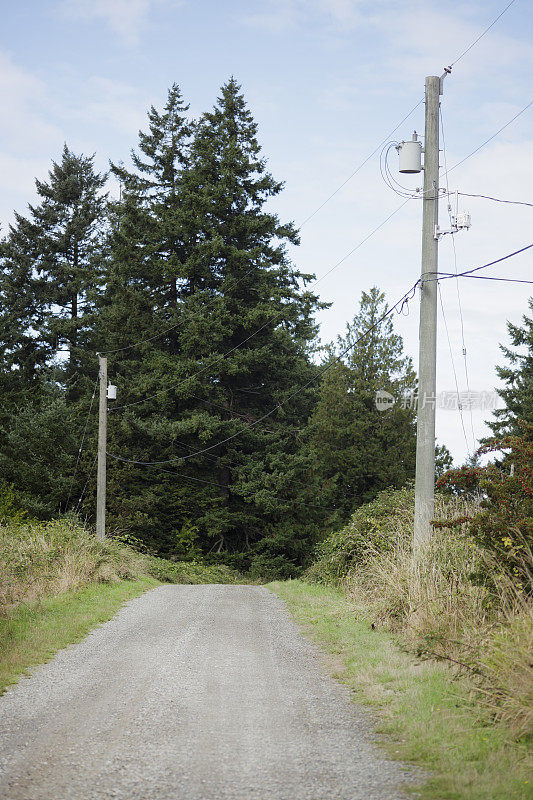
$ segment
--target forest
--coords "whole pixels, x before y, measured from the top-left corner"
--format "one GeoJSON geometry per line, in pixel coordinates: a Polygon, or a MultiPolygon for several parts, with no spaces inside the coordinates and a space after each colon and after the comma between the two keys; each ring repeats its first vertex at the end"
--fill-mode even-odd
{"type": "MultiPolygon", "coordinates": [[[[109,174],[96,173],[93,155],[76,154],[66,145],[44,181],[36,180],[38,201],[23,215],[18,213],[0,244],[0,490],[3,504],[42,521],[72,515],[92,523],[95,514],[98,352],[109,359],[109,378],[119,391],[108,412],[107,529],[110,535],[168,559],[221,563],[258,577],[290,577],[310,565],[315,545],[346,524],[355,510],[387,489],[401,489],[414,478],[416,411],[398,401],[384,413],[374,402],[378,389],[399,398],[416,390],[416,374],[394,325],[384,293],[377,286],[361,286],[359,309],[336,342],[321,344],[316,316],[325,305],[312,290],[313,276],[291,262],[287,249],[300,241],[297,227],[273,213],[272,204],[284,185],[270,173],[259,142],[257,126],[234,78],[223,85],[214,108],[194,120],[177,84],[171,86],[163,109],[151,108],[128,163],[110,163],[109,174]]],[[[500,369],[507,388],[507,410],[493,424],[503,429],[524,412],[519,403],[530,402],[529,361],[500,369]]],[[[440,475],[452,462],[443,446],[438,450],[440,475]]],[[[527,326],[514,329],[515,339],[532,337],[527,326]]]]}

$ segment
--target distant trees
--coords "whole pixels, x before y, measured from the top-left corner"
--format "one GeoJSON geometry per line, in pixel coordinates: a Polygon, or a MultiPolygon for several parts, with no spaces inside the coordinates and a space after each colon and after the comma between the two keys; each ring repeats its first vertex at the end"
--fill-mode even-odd
{"type": "Polygon", "coordinates": [[[108,408],[108,531],[132,531],[147,547],[171,557],[221,559],[259,575],[293,575],[305,563],[322,532],[387,487],[400,487],[414,475],[415,441],[414,412],[401,399],[416,388],[415,372],[392,322],[383,293],[376,287],[362,293],[359,311],[335,343],[326,348],[324,365],[315,364],[317,310],[325,305],[306,287],[313,276],[298,271],[288,258],[287,245],[298,243],[298,231],[271,211],[269,204],[284,188],[269,172],[258,141],[257,126],[235,79],[228,80],[212,110],[192,121],[178,85],[171,86],[163,109],[151,108],[130,164],[111,163],[111,172],[120,185],[120,196],[110,201],[105,193],[106,177],[94,171],[93,158],[72,153],[67,146],[45,182],[37,182],[39,203],[29,209],[28,219],[19,214],[0,246],[0,386],[5,402],[0,414],[0,481],[14,485],[32,514],[45,517],[75,506],[92,518],[95,492],[96,404],[91,404],[97,373],[96,352],[108,353],[110,380],[118,385],[118,400],[108,408]],[[377,391],[389,393],[392,402],[386,409],[375,404],[377,391]]]}
{"type": "Polygon", "coordinates": [[[383,318],[388,308],[384,295],[376,286],[368,292],[362,292],[359,312],[347,326],[345,337],[339,336],[336,343],[327,348],[327,369],[320,384],[318,401],[309,424],[309,445],[315,479],[319,479],[329,504],[336,507],[341,518],[345,519],[355,507],[373,499],[380,490],[390,487],[399,488],[414,476],[415,456],[415,419],[413,410],[402,407],[402,397],[416,388],[416,378],[411,359],[404,355],[402,338],[394,332],[391,316],[383,318]],[[378,391],[387,392],[394,401],[387,409],[378,408],[375,397],[378,391]]]}

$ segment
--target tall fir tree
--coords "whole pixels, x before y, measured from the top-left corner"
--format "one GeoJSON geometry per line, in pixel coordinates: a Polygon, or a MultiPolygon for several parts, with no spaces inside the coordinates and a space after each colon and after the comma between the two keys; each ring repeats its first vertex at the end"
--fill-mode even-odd
{"type": "Polygon", "coordinates": [[[0,411],[0,478],[15,484],[33,515],[52,516],[66,500],[85,412],[86,373],[94,367],[86,349],[93,316],[91,312],[94,292],[101,278],[101,236],[106,223],[104,186],[106,177],[95,172],[92,157],[75,155],[65,144],[60,162],[53,162],[47,181],[36,181],[39,204],[29,206],[29,217],[15,214],[15,221],[0,246],[0,378],[3,401],[0,411]],[[65,350],[69,355],[56,355],[65,350]]]}
{"type": "MultiPolygon", "coordinates": [[[[508,362],[506,366],[496,367],[497,376],[505,383],[504,388],[499,389],[498,393],[505,403],[504,407],[494,411],[495,420],[488,423],[495,436],[519,435],[523,434],[518,424],[519,420],[523,420],[531,424],[533,423],[533,318],[523,314],[522,326],[507,323],[511,347],[499,345],[508,362]]],[[[529,298],[529,308],[533,313],[533,298],[529,298]]]]}
{"type": "Polygon", "coordinates": [[[297,436],[312,409],[314,389],[304,387],[316,371],[309,358],[309,346],[316,333],[313,314],[318,305],[317,297],[299,287],[311,278],[296,271],[287,258],[286,242],[297,243],[297,232],[264,207],[268,200],[281,192],[283,186],[268,173],[257,138],[257,129],[235,79],[225,85],[215,108],[194,125],[192,142],[178,87],[172,87],[164,113],[150,112],[150,133],[141,135],[140,148],[147,158],[133,157],[137,172],[117,171],[124,184],[123,200],[115,209],[107,294],[103,300],[101,349],[115,350],[143,338],[145,344],[110,355],[110,366],[122,397],[110,426],[110,451],[131,461],[164,462],[150,465],[118,462],[110,468],[110,509],[116,520],[129,520],[153,546],[174,554],[194,535],[204,553],[243,553],[246,565],[255,559],[286,566],[304,557],[308,515],[297,436]],[[154,157],[159,143],[178,142],[163,170],[154,157]],[[263,422],[259,419],[300,388],[300,392],[263,422]]]}
{"type": "Polygon", "coordinates": [[[376,286],[362,293],[359,312],[347,326],[346,334],[337,338],[336,344],[327,347],[327,370],[322,377],[319,399],[309,425],[309,448],[314,479],[318,491],[337,512],[333,518],[335,522],[346,519],[357,506],[371,500],[383,488],[403,486],[414,475],[415,457],[415,437],[414,410],[402,406],[403,397],[416,388],[416,378],[411,359],[404,355],[402,338],[394,331],[391,317],[382,318],[388,309],[384,295],[376,286]],[[388,393],[396,400],[392,405],[378,408],[376,393],[380,391],[388,393]]]}
{"type": "Polygon", "coordinates": [[[15,213],[15,222],[0,247],[2,270],[0,297],[2,305],[1,330],[4,369],[12,376],[17,371],[18,383],[29,386],[44,375],[44,368],[50,365],[56,351],[64,347],[68,352],[68,359],[63,370],[72,395],[72,385],[79,375],[86,343],[86,324],[90,316],[90,297],[98,282],[102,230],[105,224],[106,197],[102,192],[107,177],[94,171],[94,156],[75,155],[65,144],[60,162],[53,162],[48,181],[36,181],[37,193],[42,202],[29,206],[29,218],[15,213]]]}

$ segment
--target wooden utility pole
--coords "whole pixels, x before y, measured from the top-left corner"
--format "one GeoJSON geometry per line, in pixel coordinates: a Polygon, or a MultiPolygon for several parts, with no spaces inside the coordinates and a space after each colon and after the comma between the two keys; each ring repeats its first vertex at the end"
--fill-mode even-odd
{"type": "Polygon", "coordinates": [[[438,248],[437,228],[438,224],[439,170],[439,110],[442,81],[438,76],[426,77],[425,88],[425,121],[422,259],[420,292],[421,296],[419,342],[419,384],[418,397],[414,528],[413,551],[415,561],[419,560],[431,537],[431,522],[434,512],[436,382],[437,296],[438,248]]]}
{"type": "Polygon", "coordinates": [[[99,412],[98,445],[97,486],[96,531],[97,538],[101,541],[105,539],[106,490],[106,450],[107,428],[107,358],[103,357],[98,354],[99,362],[99,412]]]}

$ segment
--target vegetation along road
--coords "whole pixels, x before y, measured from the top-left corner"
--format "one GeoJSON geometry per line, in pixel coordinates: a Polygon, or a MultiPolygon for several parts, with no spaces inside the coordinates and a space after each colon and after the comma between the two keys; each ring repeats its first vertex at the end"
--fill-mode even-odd
{"type": "Polygon", "coordinates": [[[388,761],[372,740],[376,736],[366,712],[349,702],[348,690],[331,679],[317,649],[302,637],[279,599],[263,587],[211,585],[195,586],[164,585],[131,601],[111,620],[93,631],[84,641],[59,652],[51,662],[40,667],[0,698],[0,794],[4,800],[54,800],[103,798],[208,800],[249,798],[401,800],[401,785],[413,777],[399,763],[388,761]]]}

